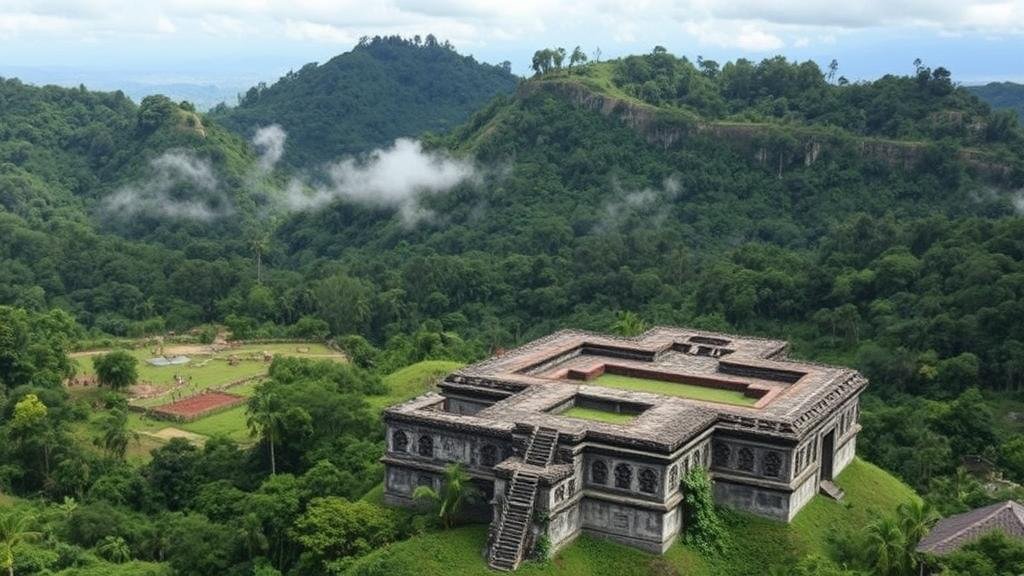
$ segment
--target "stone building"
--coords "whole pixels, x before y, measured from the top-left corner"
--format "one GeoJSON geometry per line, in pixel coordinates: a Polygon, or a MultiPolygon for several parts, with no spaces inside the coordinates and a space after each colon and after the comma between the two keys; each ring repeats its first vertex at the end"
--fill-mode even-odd
{"type": "Polygon", "coordinates": [[[393,505],[412,505],[415,487],[426,484],[440,490],[445,464],[461,463],[487,497],[491,524],[488,558],[492,568],[514,570],[538,540],[545,537],[554,551],[584,532],[657,553],[666,551],[682,528],[682,477],[695,467],[708,469],[717,503],[788,523],[819,490],[839,499],[843,496],[830,480],[853,459],[858,425],[858,398],[868,382],[855,370],[788,360],[786,342],[659,326],[634,339],[565,330],[450,374],[439,383],[439,390],[389,408],[384,415],[387,432],[385,497],[393,505]]]}

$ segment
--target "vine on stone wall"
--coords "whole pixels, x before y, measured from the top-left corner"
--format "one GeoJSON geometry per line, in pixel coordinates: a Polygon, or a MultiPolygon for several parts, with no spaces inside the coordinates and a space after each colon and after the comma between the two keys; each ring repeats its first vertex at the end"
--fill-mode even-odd
{"type": "Polygon", "coordinates": [[[701,552],[710,553],[722,550],[726,534],[720,519],[717,513],[713,499],[710,479],[704,468],[695,468],[684,476],[681,483],[681,488],[684,496],[683,509],[683,541],[701,552]]]}

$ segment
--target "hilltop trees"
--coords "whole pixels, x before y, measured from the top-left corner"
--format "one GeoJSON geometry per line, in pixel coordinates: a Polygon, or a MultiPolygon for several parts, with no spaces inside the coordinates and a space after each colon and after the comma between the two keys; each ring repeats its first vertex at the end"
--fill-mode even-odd
{"type": "Polygon", "coordinates": [[[428,35],[421,41],[393,36],[365,38],[352,50],[319,64],[310,63],[272,83],[250,89],[236,107],[220,106],[211,111],[210,116],[244,138],[249,138],[258,127],[277,123],[289,134],[282,161],[287,166],[309,168],[341,159],[344,155],[358,155],[390,144],[398,137],[416,137],[425,132],[442,132],[455,127],[495,96],[512,92],[517,80],[508,67],[479,62],[469,56],[460,55],[449,42],[428,35]],[[321,128],[326,123],[340,129],[326,131],[321,128]]]}

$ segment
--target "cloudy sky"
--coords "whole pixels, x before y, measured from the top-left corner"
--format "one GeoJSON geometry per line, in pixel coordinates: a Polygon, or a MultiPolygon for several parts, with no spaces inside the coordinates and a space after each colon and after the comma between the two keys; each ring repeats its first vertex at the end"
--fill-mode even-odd
{"type": "Polygon", "coordinates": [[[836,2],[728,0],[503,0],[133,0],[0,0],[0,75],[31,77],[42,69],[66,82],[79,80],[88,84],[134,82],[248,85],[258,79],[270,80],[309,61],[322,61],[347,50],[363,35],[432,33],[455,44],[459,50],[489,62],[512,61],[514,71],[525,75],[533,49],[545,46],[581,46],[589,53],[599,47],[605,58],[646,51],[658,43],[675,53],[726,60],[738,57],[758,58],[778,54],[826,63],[837,57],[841,73],[852,79],[870,78],[888,72],[908,73],[914,58],[950,68],[957,80],[967,83],[1004,79],[1024,81],[1024,0],[965,1],[927,0],[877,0],[836,2]]]}

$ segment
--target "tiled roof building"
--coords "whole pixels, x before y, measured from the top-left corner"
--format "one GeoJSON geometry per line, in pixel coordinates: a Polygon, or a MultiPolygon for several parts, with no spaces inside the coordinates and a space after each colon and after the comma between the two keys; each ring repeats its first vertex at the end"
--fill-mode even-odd
{"type": "Polygon", "coordinates": [[[997,531],[1012,537],[1024,538],[1024,506],[1014,501],[1003,502],[945,518],[936,524],[927,536],[920,541],[917,547],[918,551],[940,556],[950,553],[990,532],[997,531]]]}

